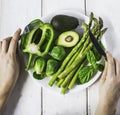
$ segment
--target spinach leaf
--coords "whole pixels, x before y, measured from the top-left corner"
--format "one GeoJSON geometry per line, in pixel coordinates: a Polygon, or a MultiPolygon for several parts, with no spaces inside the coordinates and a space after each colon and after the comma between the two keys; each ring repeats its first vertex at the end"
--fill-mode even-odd
{"type": "Polygon", "coordinates": [[[86,66],[82,68],[81,68],[78,74],[78,82],[77,80],[78,84],[83,84],[87,82],[96,74],[97,70],[98,69],[96,69],[92,66],[86,66]]]}
{"type": "MultiPolygon", "coordinates": [[[[93,52],[95,56],[97,61],[99,61],[102,57],[102,56],[97,50],[95,47],[91,47],[93,48],[91,49],[93,52]]],[[[104,51],[105,49],[105,48],[102,42],[100,41],[98,41],[99,44],[104,51]]]]}
{"type": "Polygon", "coordinates": [[[102,72],[104,70],[104,66],[101,64],[96,64],[97,71],[98,70],[102,72]]]}
{"type": "Polygon", "coordinates": [[[97,61],[95,56],[92,50],[90,50],[87,54],[87,59],[90,64],[95,68],[96,68],[96,63],[97,61]]]}

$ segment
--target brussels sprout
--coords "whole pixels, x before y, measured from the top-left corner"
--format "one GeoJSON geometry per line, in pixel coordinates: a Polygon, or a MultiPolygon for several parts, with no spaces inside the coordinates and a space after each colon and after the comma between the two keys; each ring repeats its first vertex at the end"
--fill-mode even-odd
{"type": "Polygon", "coordinates": [[[53,59],[49,59],[47,62],[46,71],[46,75],[48,76],[54,74],[56,72],[58,63],[57,61],[53,59]]]}
{"type": "Polygon", "coordinates": [[[61,61],[63,59],[66,54],[65,49],[61,46],[57,46],[53,47],[53,48],[50,54],[54,59],[61,61]]]}
{"type": "Polygon", "coordinates": [[[46,73],[37,74],[36,72],[33,72],[33,77],[36,79],[40,80],[45,78],[46,77],[46,73]]]}
{"type": "Polygon", "coordinates": [[[37,74],[41,74],[43,71],[46,63],[44,58],[40,57],[37,57],[34,63],[34,69],[36,73],[37,74]]]}

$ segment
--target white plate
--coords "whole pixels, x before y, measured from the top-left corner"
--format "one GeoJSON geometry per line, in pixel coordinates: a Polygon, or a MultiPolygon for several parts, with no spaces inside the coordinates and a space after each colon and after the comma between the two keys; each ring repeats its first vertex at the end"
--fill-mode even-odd
{"type": "MultiPolygon", "coordinates": [[[[81,20],[81,19],[88,23],[89,18],[86,16],[77,11],[63,10],[62,11],[58,11],[46,16],[41,18],[42,21],[46,23],[46,22],[50,22],[50,20],[51,20],[53,16],[60,14],[65,14],[71,16],[73,16],[81,20]]],[[[35,81],[38,85],[42,86],[47,89],[51,91],[58,92],[56,93],[60,93],[61,88],[59,88],[54,85],[51,87],[48,85],[48,83],[51,78],[52,77],[46,77],[46,78],[42,80],[38,80],[34,79],[32,75],[34,73],[32,72],[34,71],[30,70],[28,71],[30,75],[35,81]]],[[[82,90],[88,87],[94,83],[99,77],[101,73],[102,72],[98,72],[90,81],[82,85],[77,85],[72,89],[70,90],[68,94],[71,93],[77,93],[81,90],[82,90]]],[[[104,37],[102,37],[102,41],[105,47],[106,47],[106,43],[104,37]]],[[[79,27],[78,27],[79,29],[81,28],[79,27]]]]}

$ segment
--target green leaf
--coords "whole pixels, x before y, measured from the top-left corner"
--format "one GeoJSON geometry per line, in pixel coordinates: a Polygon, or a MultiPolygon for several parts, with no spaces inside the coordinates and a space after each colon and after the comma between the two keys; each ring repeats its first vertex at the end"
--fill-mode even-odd
{"type": "Polygon", "coordinates": [[[97,61],[95,56],[92,50],[90,50],[87,54],[87,58],[89,63],[95,68],[96,67],[96,63],[97,61]]]}
{"type": "Polygon", "coordinates": [[[93,47],[92,50],[95,56],[97,61],[99,61],[101,59],[102,55],[101,56],[95,47],[93,47]]]}
{"type": "Polygon", "coordinates": [[[102,72],[104,70],[104,66],[101,64],[96,64],[96,68],[100,71],[102,72]]]}
{"type": "Polygon", "coordinates": [[[79,71],[78,76],[78,82],[77,80],[78,84],[83,84],[87,82],[94,76],[97,71],[96,68],[95,70],[93,66],[86,66],[84,67],[79,71]]]}
{"type": "MultiPolygon", "coordinates": [[[[94,46],[91,50],[92,50],[95,56],[97,61],[99,61],[102,57],[102,56],[97,50],[94,46]]],[[[98,41],[99,44],[104,51],[105,49],[105,48],[102,42],[100,41],[98,41]]]]}

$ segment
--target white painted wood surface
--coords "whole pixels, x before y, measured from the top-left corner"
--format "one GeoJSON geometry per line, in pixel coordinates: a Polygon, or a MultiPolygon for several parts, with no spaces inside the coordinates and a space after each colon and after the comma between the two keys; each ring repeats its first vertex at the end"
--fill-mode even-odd
{"type": "MultiPolygon", "coordinates": [[[[109,28],[108,29],[108,30],[106,34],[105,33],[105,37],[106,39],[108,44],[107,45],[107,49],[111,52],[113,56],[120,60],[120,52],[119,47],[120,49],[119,45],[120,41],[120,34],[119,36],[120,30],[120,20],[119,22],[120,18],[119,11],[120,11],[119,0],[114,1],[112,0],[91,0],[93,1],[89,0],[86,0],[86,12],[88,16],[91,13],[89,12],[94,12],[95,15],[98,16],[102,17],[104,21],[104,25],[109,28]]],[[[98,100],[98,91],[99,87],[98,86],[98,81],[97,83],[90,87],[88,93],[89,93],[89,97],[88,101],[89,105],[89,115],[93,115],[94,111],[95,111],[98,100]]],[[[120,115],[120,101],[118,104],[117,113],[115,114],[120,115]]]]}
{"type": "MultiPolygon", "coordinates": [[[[119,0],[114,1],[112,0],[102,0],[98,1],[94,0],[43,0],[0,0],[0,38],[1,40],[7,36],[11,36],[18,27],[24,28],[24,26],[34,19],[39,18],[55,11],[65,9],[70,9],[80,11],[81,13],[89,15],[91,11],[97,16],[101,16],[104,20],[105,24],[109,29],[105,36],[107,40],[108,39],[109,39],[109,43],[108,50],[112,52],[112,54],[120,60],[120,55],[119,46],[120,40],[119,31],[120,19],[119,10],[120,12],[119,4],[119,0]]],[[[4,115],[93,115],[97,104],[98,98],[98,82],[97,82],[87,89],[82,91],[78,92],[78,94],[71,94],[63,95],[54,93],[43,88],[37,86],[35,82],[32,80],[30,76],[21,69],[21,72],[20,76],[15,89],[12,95],[9,100],[9,102],[5,110],[4,115]]],[[[120,113],[119,107],[120,103],[118,105],[117,115],[119,115],[120,113]]]]}

